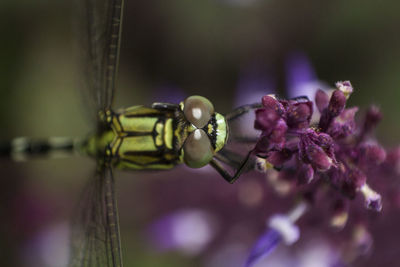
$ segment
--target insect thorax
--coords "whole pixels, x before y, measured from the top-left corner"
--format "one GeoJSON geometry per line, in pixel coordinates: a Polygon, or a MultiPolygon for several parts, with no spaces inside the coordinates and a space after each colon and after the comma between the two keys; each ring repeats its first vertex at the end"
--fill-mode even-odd
{"type": "Polygon", "coordinates": [[[103,136],[108,139],[108,145],[105,149],[113,164],[116,168],[125,169],[167,169],[171,168],[182,161],[180,153],[180,140],[186,130],[181,125],[178,112],[170,110],[162,110],[140,106],[134,106],[132,107],[114,112],[110,110],[106,111],[103,118],[109,128],[103,136]],[[111,139],[108,135],[112,135],[111,139]]]}

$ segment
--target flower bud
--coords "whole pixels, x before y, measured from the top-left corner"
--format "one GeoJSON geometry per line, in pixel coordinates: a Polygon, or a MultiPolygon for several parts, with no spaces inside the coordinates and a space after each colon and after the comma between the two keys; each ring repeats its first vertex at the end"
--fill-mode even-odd
{"type": "Polygon", "coordinates": [[[381,211],[382,207],[381,196],[376,192],[369,187],[368,184],[365,183],[360,189],[360,190],[364,196],[365,200],[365,204],[367,208],[372,209],[376,211],[381,211]]]}
{"type": "Polygon", "coordinates": [[[256,157],[256,162],[255,169],[260,172],[262,173],[266,173],[268,169],[273,169],[273,165],[266,160],[266,159],[260,157],[256,157]]]}
{"type": "Polygon", "coordinates": [[[254,124],[254,128],[258,130],[266,131],[268,135],[271,131],[272,131],[275,125],[279,118],[278,114],[270,109],[266,108],[261,108],[263,109],[258,109],[255,111],[256,115],[256,119],[254,124]]]}
{"type": "Polygon", "coordinates": [[[325,131],[327,130],[332,120],[332,117],[331,117],[329,112],[328,109],[324,109],[321,114],[318,126],[319,129],[324,132],[325,131]]]}
{"type": "Polygon", "coordinates": [[[279,115],[280,116],[282,116],[284,112],[284,107],[274,96],[268,95],[262,97],[262,103],[264,107],[273,111],[279,115]]]}
{"type": "Polygon", "coordinates": [[[313,143],[306,146],[305,150],[306,156],[308,160],[314,168],[315,169],[321,171],[325,171],[329,170],[332,165],[332,160],[324,151],[321,147],[317,145],[313,143]]]}
{"type": "Polygon", "coordinates": [[[334,142],[331,136],[325,133],[319,133],[317,137],[316,143],[324,149],[324,150],[330,158],[335,159],[334,148],[334,142]]]}
{"type": "Polygon", "coordinates": [[[266,95],[262,97],[262,103],[264,107],[269,108],[275,109],[276,106],[278,101],[277,101],[275,97],[271,95],[266,95]]]}
{"type": "Polygon", "coordinates": [[[373,106],[370,106],[366,114],[364,124],[364,132],[369,132],[376,127],[379,122],[380,122],[382,118],[382,114],[377,106],[371,105],[373,106]]]}
{"type": "Polygon", "coordinates": [[[329,113],[331,117],[335,117],[339,115],[343,110],[345,106],[346,102],[346,98],[342,91],[338,90],[335,90],[332,95],[328,106],[329,113]]]}
{"type": "Polygon", "coordinates": [[[358,189],[365,185],[367,177],[366,176],[361,170],[357,169],[354,169],[349,171],[348,177],[350,180],[353,185],[354,183],[355,188],[358,189]]]}
{"type": "Polygon", "coordinates": [[[321,112],[326,108],[328,107],[329,101],[329,97],[323,90],[319,89],[316,94],[315,98],[315,102],[317,107],[319,111],[320,112],[321,112]]]}
{"type": "Polygon", "coordinates": [[[305,128],[308,126],[313,112],[312,107],[312,103],[310,102],[307,102],[303,103],[297,103],[292,105],[287,113],[287,123],[290,128],[297,128],[295,129],[305,128]]]}
{"type": "Polygon", "coordinates": [[[351,81],[340,81],[335,84],[337,89],[341,91],[342,91],[346,98],[347,100],[353,91],[353,88],[350,82],[351,81]]]}
{"type": "Polygon", "coordinates": [[[360,151],[361,156],[366,160],[368,164],[377,165],[381,164],[386,158],[386,152],[381,146],[374,144],[368,144],[361,147],[360,151]]]}
{"type": "Polygon", "coordinates": [[[284,143],[285,139],[285,135],[288,128],[285,121],[283,119],[279,119],[276,124],[269,137],[271,142],[274,143],[284,143]]]}
{"type": "Polygon", "coordinates": [[[349,135],[353,134],[356,127],[355,119],[355,115],[359,108],[355,107],[351,107],[353,108],[348,108],[344,110],[343,111],[339,116],[334,119],[333,120],[328,129],[327,132],[330,136],[336,139],[344,138],[349,136],[349,135]]]}

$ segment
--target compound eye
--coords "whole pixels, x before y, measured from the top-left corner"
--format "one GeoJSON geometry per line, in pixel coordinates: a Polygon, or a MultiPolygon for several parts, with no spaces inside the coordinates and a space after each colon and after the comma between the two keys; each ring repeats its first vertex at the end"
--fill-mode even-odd
{"type": "Polygon", "coordinates": [[[211,160],[213,156],[213,149],[209,138],[205,132],[201,129],[197,129],[191,133],[187,138],[183,148],[184,152],[184,160],[185,164],[192,168],[199,168],[204,166],[208,164],[211,160]]]}
{"type": "Polygon", "coordinates": [[[185,116],[187,120],[198,128],[204,127],[209,121],[211,117],[214,112],[214,108],[211,102],[207,98],[200,96],[191,96],[184,100],[184,107],[183,111],[185,116]]]}

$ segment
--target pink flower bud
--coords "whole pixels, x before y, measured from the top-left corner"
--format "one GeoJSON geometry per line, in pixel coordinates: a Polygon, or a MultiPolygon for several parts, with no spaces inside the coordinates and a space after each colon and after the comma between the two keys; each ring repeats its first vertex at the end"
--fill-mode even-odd
{"type": "Polygon", "coordinates": [[[342,91],[338,90],[335,90],[332,95],[328,106],[329,113],[331,117],[335,117],[339,115],[343,110],[345,106],[346,102],[346,98],[342,91]]]}
{"type": "Polygon", "coordinates": [[[316,145],[317,144],[310,144],[305,148],[306,156],[308,160],[314,168],[315,169],[321,171],[325,171],[329,170],[332,165],[332,160],[324,151],[321,147],[316,145]]]}
{"type": "Polygon", "coordinates": [[[321,112],[326,108],[328,107],[329,101],[329,97],[323,90],[319,89],[316,94],[315,98],[315,102],[317,107],[319,111],[320,112],[321,112]]]}

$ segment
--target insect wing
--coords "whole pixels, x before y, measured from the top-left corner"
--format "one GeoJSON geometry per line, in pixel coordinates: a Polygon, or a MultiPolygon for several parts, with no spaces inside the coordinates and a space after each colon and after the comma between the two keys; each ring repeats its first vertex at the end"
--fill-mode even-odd
{"type": "Polygon", "coordinates": [[[79,213],[74,219],[72,231],[72,245],[70,262],[69,267],[122,267],[122,254],[121,249],[117,205],[115,193],[115,185],[112,168],[107,166],[101,166],[87,185],[84,191],[80,202],[79,213]]]}
{"type": "Polygon", "coordinates": [[[253,103],[255,104],[244,105],[237,108],[232,111],[225,116],[229,131],[228,143],[225,148],[233,147],[237,147],[239,151],[243,151],[247,152],[254,146],[259,136],[260,132],[254,129],[255,114],[255,110],[256,110],[262,107],[262,103],[253,103]]]}
{"type": "Polygon", "coordinates": [[[82,57],[85,64],[84,69],[85,80],[87,81],[85,98],[92,102],[92,110],[97,112],[111,107],[114,95],[119,56],[120,41],[121,37],[122,21],[123,8],[124,0],[84,0],[81,2],[80,15],[83,19],[79,27],[81,32],[81,45],[83,49],[82,57]]]}

